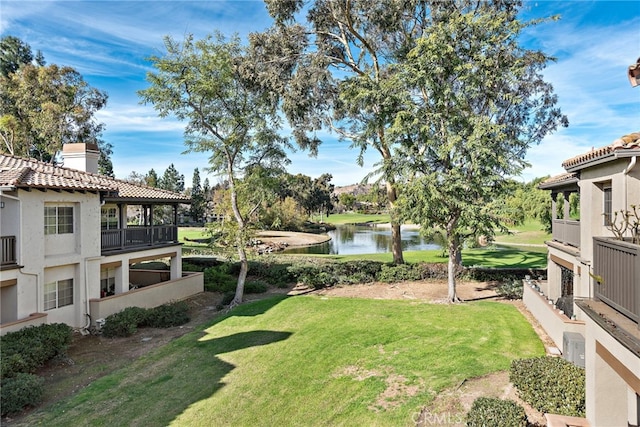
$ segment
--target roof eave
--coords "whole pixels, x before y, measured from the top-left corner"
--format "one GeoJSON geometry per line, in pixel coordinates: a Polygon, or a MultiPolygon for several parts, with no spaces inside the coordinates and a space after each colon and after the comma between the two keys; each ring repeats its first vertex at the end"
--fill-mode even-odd
{"type": "Polygon", "coordinates": [[[564,167],[567,172],[576,172],[586,168],[596,166],[601,164],[606,163],[616,158],[615,153],[608,153],[600,157],[581,162],[577,164],[572,166],[564,167]]]}
{"type": "Polygon", "coordinates": [[[169,199],[147,198],[138,198],[116,197],[112,197],[106,196],[104,198],[105,202],[119,203],[134,204],[192,204],[190,199],[183,200],[169,199]]]}
{"type": "Polygon", "coordinates": [[[545,184],[546,183],[540,183],[538,186],[539,189],[546,190],[550,190],[566,188],[576,188],[579,181],[579,179],[577,176],[572,178],[561,181],[553,182],[545,184]]]}

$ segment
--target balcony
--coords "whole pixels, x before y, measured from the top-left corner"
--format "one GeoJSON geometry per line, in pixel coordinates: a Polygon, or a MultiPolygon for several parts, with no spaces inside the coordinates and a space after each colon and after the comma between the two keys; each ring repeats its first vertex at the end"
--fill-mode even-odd
{"type": "Polygon", "coordinates": [[[102,230],[101,235],[101,247],[103,253],[108,252],[117,251],[134,250],[138,249],[164,245],[178,242],[178,229],[176,225],[165,225],[163,226],[132,226],[122,229],[102,230]]]}
{"type": "Polygon", "coordinates": [[[552,236],[553,240],[573,247],[580,248],[580,222],[575,220],[559,219],[554,219],[552,223],[552,236]]]}
{"type": "Polygon", "coordinates": [[[16,239],[16,236],[1,236],[0,239],[1,252],[0,265],[2,267],[6,266],[17,265],[16,239]]]}
{"type": "Polygon", "coordinates": [[[596,283],[594,287],[596,299],[600,300],[637,323],[640,323],[640,246],[629,242],[605,238],[594,237],[594,256],[593,275],[596,283]]]}

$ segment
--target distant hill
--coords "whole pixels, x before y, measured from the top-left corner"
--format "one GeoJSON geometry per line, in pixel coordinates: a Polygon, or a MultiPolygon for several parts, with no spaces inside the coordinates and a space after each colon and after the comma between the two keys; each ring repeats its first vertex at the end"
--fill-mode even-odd
{"type": "Polygon", "coordinates": [[[338,196],[345,193],[351,194],[355,196],[361,195],[369,193],[371,188],[375,186],[375,184],[352,184],[354,185],[343,186],[334,188],[334,196],[338,196]]]}

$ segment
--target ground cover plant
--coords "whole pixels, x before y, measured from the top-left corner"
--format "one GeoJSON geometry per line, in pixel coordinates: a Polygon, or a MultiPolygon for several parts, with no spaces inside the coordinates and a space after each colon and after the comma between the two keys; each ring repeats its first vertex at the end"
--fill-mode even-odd
{"type": "Polygon", "coordinates": [[[538,410],[545,413],[551,413],[569,416],[584,417],[586,408],[585,403],[585,370],[563,359],[554,357],[537,357],[513,361],[510,370],[510,380],[518,390],[520,397],[525,401],[538,410]]]}
{"type": "Polygon", "coordinates": [[[23,421],[27,424],[58,425],[266,425],[406,425],[437,393],[466,379],[509,368],[512,359],[543,355],[543,346],[532,328],[513,306],[492,302],[480,302],[454,306],[391,300],[299,296],[271,298],[241,305],[223,316],[135,361],[122,369],[98,380],[68,399],[33,414],[23,421]]]}

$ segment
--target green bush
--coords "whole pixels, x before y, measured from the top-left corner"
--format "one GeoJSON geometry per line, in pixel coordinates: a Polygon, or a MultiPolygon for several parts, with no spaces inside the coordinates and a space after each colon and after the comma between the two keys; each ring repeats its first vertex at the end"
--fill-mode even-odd
{"type": "Polygon", "coordinates": [[[133,335],[137,330],[138,326],[145,324],[147,317],[147,310],[139,307],[129,307],[117,313],[110,315],[105,319],[105,323],[101,330],[103,335],[107,337],[125,337],[133,335]]]}
{"type": "Polygon", "coordinates": [[[1,416],[21,411],[25,406],[35,406],[41,402],[44,391],[44,379],[35,375],[28,373],[18,373],[15,377],[3,379],[0,391],[0,400],[1,416]]]}
{"type": "Polygon", "coordinates": [[[224,293],[219,307],[221,307],[229,305],[233,300],[235,296],[235,291],[228,291],[224,293]]]}
{"type": "Polygon", "coordinates": [[[257,280],[255,281],[246,281],[244,289],[245,293],[249,294],[250,293],[256,294],[257,293],[265,293],[268,289],[268,285],[264,282],[257,280]]]}
{"type": "Polygon", "coordinates": [[[534,358],[513,360],[510,370],[510,380],[518,390],[519,394],[522,399],[541,412],[580,417],[585,417],[585,373],[583,369],[563,359],[554,357],[540,357],[534,358]]]}
{"type": "Polygon", "coordinates": [[[188,307],[187,303],[182,301],[170,304],[166,304],[147,310],[144,322],[145,323],[139,326],[146,326],[158,328],[165,328],[182,325],[189,322],[190,318],[188,314],[188,307]]]}
{"type": "Polygon", "coordinates": [[[249,271],[253,275],[259,277],[272,285],[280,287],[286,287],[287,285],[296,281],[297,277],[289,270],[290,264],[286,263],[266,263],[254,263],[257,265],[250,265],[249,271]]]}
{"type": "Polygon", "coordinates": [[[182,265],[182,269],[183,271],[194,272],[203,272],[205,268],[202,266],[183,261],[182,265]]]}
{"type": "Polygon", "coordinates": [[[72,329],[67,324],[55,323],[26,328],[0,337],[0,378],[12,377],[21,372],[33,372],[49,360],[65,352],[72,339],[72,329]]]}
{"type": "Polygon", "coordinates": [[[470,427],[484,427],[488,426],[495,427],[527,427],[527,421],[526,413],[523,407],[511,400],[505,400],[494,398],[480,397],[474,401],[470,410],[467,414],[466,421],[466,425],[470,427]]]}
{"type": "Polygon", "coordinates": [[[410,280],[421,280],[420,272],[419,268],[414,268],[414,266],[409,264],[401,264],[399,265],[383,265],[377,277],[379,281],[384,282],[390,283],[403,281],[410,280]]]}
{"type": "Polygon", "coordinates": [[[213,292],[224,292],[232,290],[236,288],[237,279],[232,276],[230,272],[230,268],[229,264],[222,264],[217,266],[204,269],[204,278],[205,290],[213,292]]]}
{"type": "Polygon", "coordinates": [[[512,300],[515,299],[522,299],[523,293],[523,284],[522,280],[514,279],[504,282],[500,283],[496,290],[497,295],[503,298],[512,300]]]}

